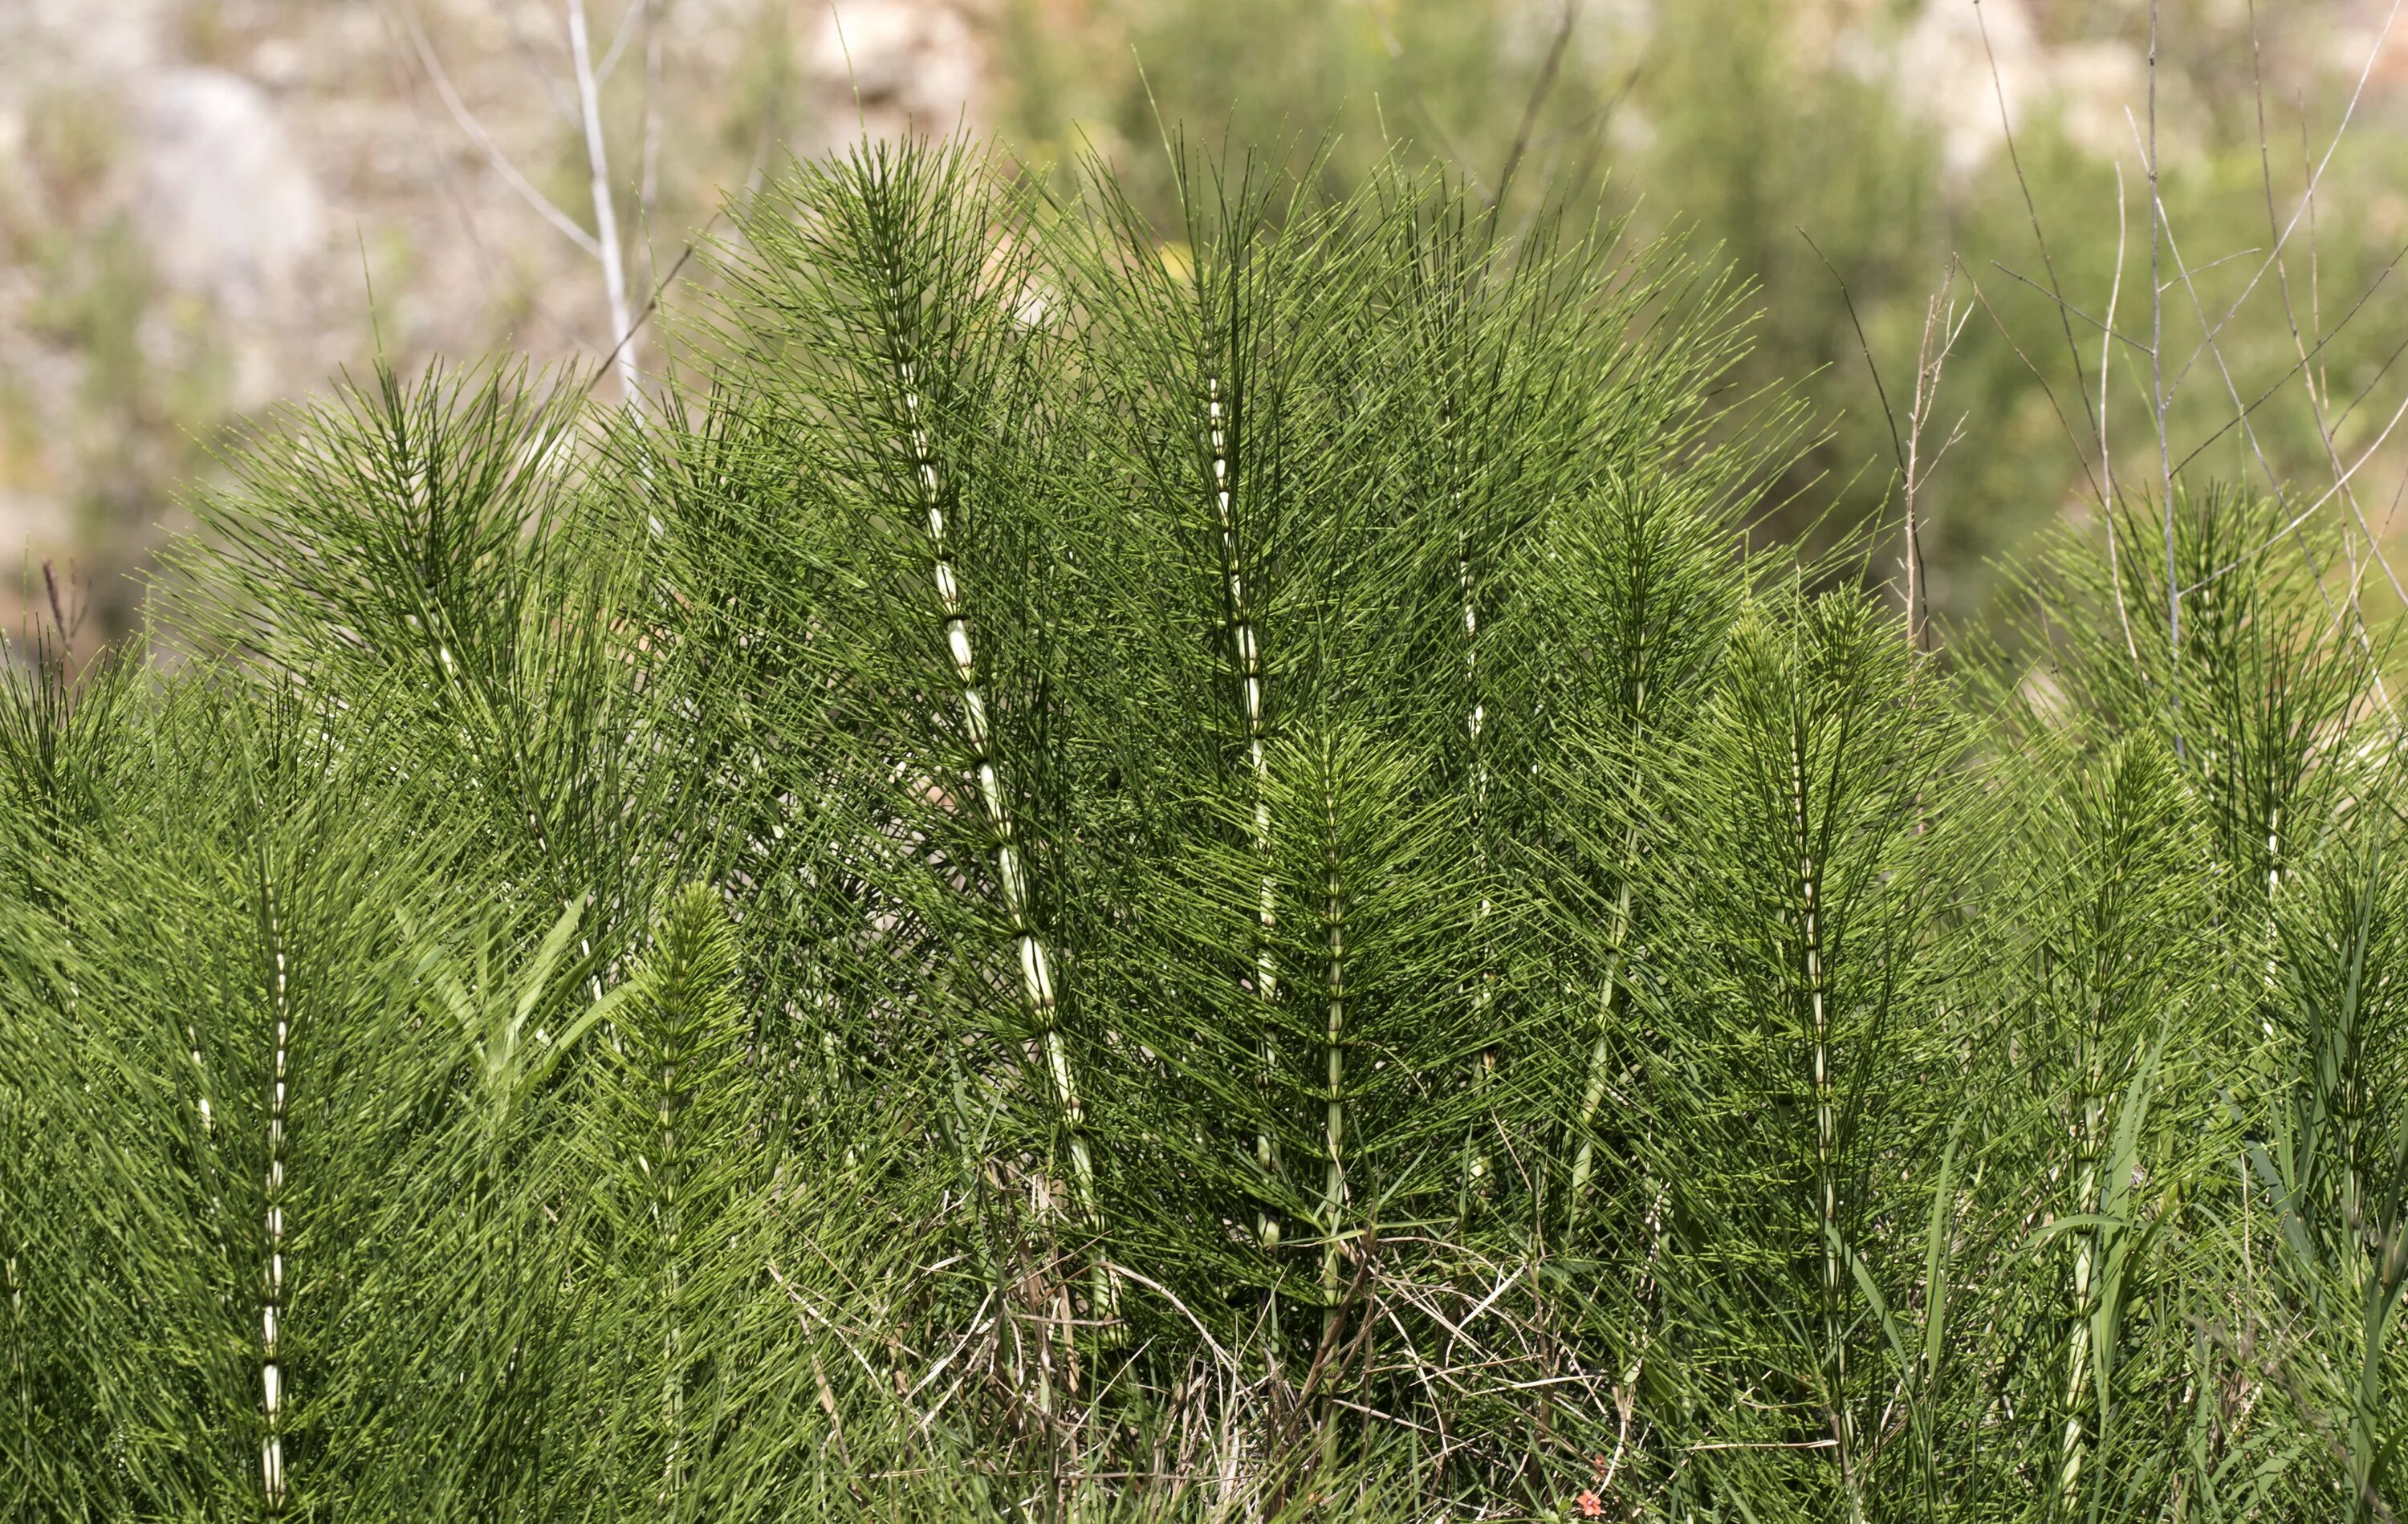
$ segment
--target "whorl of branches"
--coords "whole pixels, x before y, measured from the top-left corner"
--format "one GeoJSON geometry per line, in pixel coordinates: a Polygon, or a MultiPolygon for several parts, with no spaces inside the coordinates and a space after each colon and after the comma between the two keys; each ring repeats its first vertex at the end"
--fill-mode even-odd
{"type": "Polygon", "coordinates": [[[262,434],[179,565],[180,663],[11,676],[0,721],[0,1513],[11,1518],[1232,1518],[2059,1519],[2391,1517],[2408,1424],[2396,1311],[2408,1273],[2408,892],[2383,641],[2331,611],[2315,534],[2268,506],[2208,491],[2133,506],[2110,557],[2071,531],[2028,575],[2024,657],[1944,661],[1835,568],[1748,549],[1742,508],[1798,442],[1792,408],[1718,406],[1742,294],[1602,226],[1507,229],[1461,188],[1390,173],[1348,197],[1184,161],[1185,226],[1148,228],[1098,172],[1075,201],[1042,198],[957,143],[796,167],[746,205],[686,392],[601,417],[509,371],[376,380],[262,434]],[[2181,587],[2180,629],[2130,617],[2181,587]]]}

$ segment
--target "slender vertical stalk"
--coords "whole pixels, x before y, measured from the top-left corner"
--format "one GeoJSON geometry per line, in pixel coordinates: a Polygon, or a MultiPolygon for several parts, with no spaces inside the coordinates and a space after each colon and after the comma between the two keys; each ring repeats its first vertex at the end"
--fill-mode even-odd
{"type": "Polygon", "coordinates": [[[1340,874],[1336,764],[1325,739],[1323,788],[1325,843],[1324,925],[1326,945],[1325,1013],[1325,1128],[1326,1165],[1323,1214],[1322,1289],[1325,1299],[1325,1343],[1331,1345],[1340,1289],[1340,1235],[1347,1189],[1343,1150],[1345,1134],[1346,940],[1347,900],[1340,874]]]}
{"type": "Polygon", "coordinates": [[[1636,855],[1638,842],[1635,825],[1628,833],[1625,853],[1626,873],[1617,890],[1610,950],[1598,999],[1587,1074],[1583,1091],[1578,1140],[1568,1194],[1566,1228],[1568,1236],[1575,1229],[1594,1170],[1594,1129],[1607,1087],[1613,1027],[1631,919],[1633,889],[1627,870],[1636,855]]]}
{"type": "Polygon", "coordinates": [[[265,1255],[261,1309],[263,1399],[265,1432],[263,1442],[263,1490],[267,1514],[280,1517],[290,1497],[282,1444],[288,1391],[284,1377],[280,1327],[285,1306],[284,1216],[287,1189],[285,1164],[291,1020],[286,957],[272,889],[263,878],[263,911],[271,960],[274,1040],[268,1095],[265,1157],[264,1241],[265,1255]]]}
{"type": "MultiPolygon", "coordinates": [[[[2077,1517],[2081,1474],[2086,1457],[2086,1396],[2090,1379],[2092,1287],[2100,1239],[2096,1228],[2073,1232],[2070,1291],[2070,1318],[2064,1394],[2066,1418],[2060,1447],[2058,1488],[2059,1517],[2077,1517]]],[[[2099,1211],[2100,1165],[2104,1129],[2103,999],[2093,999],[2081,1112],[2075,1122],[2079,1167],[2075,1210],[2087,1215],[2099,1211]]]]}
{"type": "Polygon", "coordinates": [[[674,1052],[663,1052],[657,1071],[655,1151],[661,1162],[650,1173],[654,1190],[654,1215],[659,1227],[663,1274],[661,1291],[663,1368],[662,1417],[668,1438],[659,1503],[671,1507],[683,1488],[682,1356],[684,1339],[681,1315],[680,1253],[681,1248],[681,1175],[683,1160],[678,1130],[681,1082],[674,1052]]]}
{"type": "MultiPolygon", "coordinates": [[[[218,1161],[214,1153],[214,1115],[208,1092],[208,1076],[195,1027],[189,1020],[184,1027],[194,1074],[195,1109],[203,1124],[202,1147],[199,1151],[209,1196],[211,1218],[221,1266],[229,1262],[230,1259],[223,1211],[223,1200],[218,1161]]],[[[232,1289],[228,1288],[221,1293],[222,1301],[231,1302],[232,1289]]]]}
{"type": "MultiPolygon", "coordinates": [[[[1640,845],[1637,809],[1640,776],[1635,762],[1629,785],[1633,811],[1623,851],[1609,955],[1598,1000],[1587,1075],[1583,1092],[1579,1136],[1568,1195],[1566,1227],[1568,1235],[1575,1229],[1594,1169],[1594,1129],[1607,1086],[1614,1021],[1634,911],[1632,876],[1636,872],[1640,845]]],[[[1648,712],[1649,685],[1643,677],[1635,684],[1630,710],[1632,738],[1637,741],[1644,733],[1644,718],[1648,712]]],[[[1630,656],[1631,667],[1644,671],[1645,643],[1643,635],[1630,656]]],[[[1660,1197],[1660,1187],[1650,1194],[1660,1197]]]]}
{"type": "MultiPolygon", "coordinates": [[[[645,238],[649,251],[650,235],[658,200],[659,166],[663,116],[660,107],[665,32],[663,14],[668,0],[651,0],[645,5],[643,19],[645,56],[644,91],[638,204],[638,235],[645,238]]],[[[648,250],[647,259],[647,284],[656,288],[662,283],[648,250]]]]}
{"type": "Polygon", "coordinates": [[[1799,854],[1800,954],[1810,1017],[1812,1077],[1815,1108],[1815,1185],[1822,1250],[1821,1290],[1825,1378],[1829,1394],[1832,1434],[1853,1519],[1861,1520],[1865,1513],[1856,1464],[1854,1425],[1845,1392],[1846,1364],[1842,1318],[1843,1275],[1839,1239],[1839,1148],[1837,1089],[1833,1074],[1833,1038],[1829,995],[1825,972],[1820,878],[1808,805],[1804,736],[1793,728],[1791,742],[1793,822],[1799,854]]]}
{"type": "Polygon", "coordinates": [[[33,1474],[32,1445],[35,1432],[34,1411],[26,1353],[27,1329],[24,1290],[21,1278],[19,1255],[12,1244],[0,1262],[0,1275],[5,1275],[5,1289],[8,1301],[10,1327],[11,1381],[18,1411],[16,1430],[22,1447],[20,1460],[25,1476],[33,1474]]]}
{"type": "MultiPolygon", "coordinates": [[[[1484,716],[1479,662],[1479,604],[1469,533],[1457,528],[1457,564],[1464,641],[1463,675],[1467,744],[1469,754],[1471,837],[1481,897],[1475,910],[1475,942],[1480,950],[1480,964],[1474,971],[1473,1007],[1480,1024],[1485,1031],[1494,997],[1495,969],[1487,928],[1494,906],[1488,893],[1490,862],[1486,840],[1489,776],[1484,744],[1484,716]]],[[[1461,1210],[1468,1217],[1476,1198],[1486,1189],[1490,1164],[1476,1132],[1466,1143],[1461,1210]]],[[[1495,1047],[1484,1043],[1473,1061],[1471,1082],[1476,1092],[1484,1089],[1495,1068],[1495,1047]]],[[[1458,486],[1451,502],[1458,526],[1463,522],[1464,494],[1458,486]]]]}
{"type": "MultiPolygon", "coordinates": [[[[1623,858],[1624,874],[1616,894],[1610,952],[1598,998],[1587,1075],[1583,1091],[1576,1148],[1566,1202],[1565,1248],[1571,1250],[1595,1167],[1595,1128],[1608,1085],[1612,1041],[1634,908],[1632,880],[1640,844],[1635,824],[1627,835],[1623,858]]],[[[1635,1392],[1651,1333],[1646,1330],[1647,1308],[1665,1251],[1665,1214],[1669,1193],[1664,1180],[1650,1170],[1645,1180],[1647,1251],[1634,1292],[1635,1353],[1619,1386],[1622,1393],[1635,1392]]]]}
{"type": "Polygon", "coordinates": [[[2142,665],[2128,607],[2115,527],[2115,494],[2107,411],[2115,317],[2124,266],[2128,227],[2126,200],[2120,163],[2116,165],[2118,224],[2118,238],[2114,267],[2101,339],[2098,406],[2096,415],[2101,465],[2100,515],[2105,529],[2110,577],[2118,621],[2128,653],[2137,676],[2142,665]]]}
{"type": "MultiPolygon", "coordinates": [[[[1338,762],[1326,735],[1323,741],[1324,924],[1325,939],[1324,1125],[1326,1160],[1321,1227],[1323,1238],[1320,1287],[1323,1304],[1321,1348],[1334,1358],[1338,1351],[1341,1313],[1341,1238],[1348,1193],[1344,1149],[1346,1140],[1347,942],[1348,898],[1341,875],[1338,762]]],[[[1326,1400],[1320,1419],[1320,1466],[1324,1474],[1335,1473],[1340,1426],[1326,1400]]]]}
{"type": "Polygon", "coordinates": [[[595,241],[604,277],[615,364],[626,406],[640,416],[644,407],[632,335],[624,257],[610,187],[597,83],[592,63],[583,0],[567,0],[567,21],[580,108],[595,222],[595,241]]]}
{"type": "MultiPolygon", "coordinates": [[[[1918,367],[1916,395],[1911,411],[1902,483],[1905,590],[1906,640],[1910,650],[1922,650],[1924,638],[1924,569],[1918,496],[1918,469],[1925,382],[1931,375],[1928,363],[1918,367]]],[[[1928,306],[1923,345],[1928,349],[1934,307],[1928,306]]]]}
{"type": "Polygon", "coordinates": [[[1904,445],[1903,480],[1907,634],[1909,649],[1919,651],[1927,647],[1928,592],[1922,541],[1921,491],[1941,460],[1960,435],[1961,425],[1952,429],[1927,463],[1920,449],[1947,361],[1971,308],[1960,320],[1950,298],[1956,266],[1953,260],[1945,271],[1942,290],[1927,301],[1926,318],[1918,349],[1916,377],[1904,445]]]}
{"type": "MultiPolygon", "coordinates": [[[[1276,884],[1270,862],[1271,829],[1266,746],[1265,672],[1259,629],[1244,576],[1241,547],[1236,520],[1238,473],[1232,444],[1239,423],[1235,394],[1225,397],[1219,377],[1208,377],[1206,418],[1229,653],[1239,683],[1254,792],[1252,847],[1261,866],[1254,968],[1254,994],[1263,1014],[1258,1059],[1266,1085],[1277,1072],[1278,1055],[1270,1017],[1278,987],[1272,940],[1276,930],[1276,884]]],[[[1256,1163],[1267,1183],[1279,1177],[1278,1147],[1267,1126],[1256,1134],[1256,1163]]],[[[1257,1236],[1267,1249],[1277,1250],[1283,1233],[1277,1215],[1266,1209],[1257,1215],[1257,1236]]]]}
{"type": "Polygon", "coordinates": [[[2159,197],[2159,153],[2157,138],[2158,0],[2151,0],[2148,60],[2148,180],[2151,207],[2150,248],[2152,338],[2150,348],[2153,407],[2160,456],[2162,509],[2169,635],[2170,679],[2168,691],[2177,758],[2184,752],[2181,721],[2181,595],[2175,557],[2175,511],[2168,420],[2169,398],[2163,377],[2163,286],[2159,276],[2165,211],[2159,197]]]}
{"type": "Polygon", "coordinates": [[[1099,1225],[1096,1174],[1085,1125],[1084,1104],[1065,1038],[1049,956],[1034,917],[1025,861],[995,750],[987,704],[979,677],[966,610],[966,592],[957,565],[940,472],[921,411],[924,403],[912,363],[898,345],[895,374],[911,466],[933,556],[932,576],[956,691],[962,734],[969,748],[976,796],[991,840],[997,889],[1010,924],[1022,976],[1023,997],[1038,1037],[1040,1060],[1071,1153],[1074,1192],[1082,1216],[1092,1228],[1099,1225]]]}

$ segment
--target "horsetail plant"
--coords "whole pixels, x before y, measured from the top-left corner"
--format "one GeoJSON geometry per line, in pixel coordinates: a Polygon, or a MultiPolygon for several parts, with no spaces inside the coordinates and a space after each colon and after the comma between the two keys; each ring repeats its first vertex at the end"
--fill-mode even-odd
{"type": "Polygon", "coordinates": [[[1153,228],[1099,168],[1040,181],[961,143],[885,146],[779,173],[748,199],[680,338],[693,364],[638,417],[506,368],[374,377],[251,440],[161,591],[182,651],[0,682],[0,1516],[31,1519],[1204,1520],[1611,1517],[1652,1523],[2389,1518],[2408,1488],[2401,788],[2388,643],[2327,584],[2335,547],[2321,526],[2223,489],[2120,505],[2115,555],[2071,524],[2023,575],[2020,645],[1914,644],[1855,561],[1808,562],[1751,539],[1746,506],[1799,439],[1784,401],[1720,405],[1749,297],[1609,225],[1507,224],[1473,189],[1384,169],[1358,191],[1182,160],[1183,222],[1153,228]],[[2182,627],[2133,618],[2172,586],[2182,627]]]}

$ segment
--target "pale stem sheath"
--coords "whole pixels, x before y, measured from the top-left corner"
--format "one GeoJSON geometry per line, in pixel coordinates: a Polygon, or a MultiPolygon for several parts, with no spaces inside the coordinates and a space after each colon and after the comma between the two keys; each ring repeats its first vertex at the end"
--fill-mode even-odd
{"type": "MultiPolygon", "coordinates": [[[[1594,1128],[1608,1087],[1608,1073],[1623,959],[1631,916],[1632,887],[1626,876],[1617,891],[1612,926],[1612,941],[1599,995],[1587,1075],[1583,1090],[1579,1136],[1569,1190],[1567,1234],[1576,1227],[1595,1165],[1594,1128]]],[[[1635,830],[1629,847],[1636,852],[1635,830]]]]}
{"type": "Polygon", "coordinates": [[[993,743],[987,703],[980,682],[965,607],[965,591],[955,561],[939,472],[922,411],[923,400],[910,361],[897,361],[896,377],[915,481],[934,557],[933,575],[950,662],[956,683],[963,734],[969,748],[979,805],[993,842],[996,886],[1010,922],[1022,976],[1024,999],[1038,1032],[1043,1067],[1068,1141],[1078,1204],[1090,1228],[1099,1224],[1095,1168],[1084,1127],[1083,1104],[1062,1029],[1049,957],[1033,917],[1026,872],[993,743]]]}
{"type": "Polygon", "coordinates": [[[289,1494],[281,1441],[289,1392],[283,1378],[280,1324],[284,1308],[286,1173],[285,1164],[291,1017],[286,958],[272,890],[263,883],[263,906],[272,961],[274,1037],[268,1097],[264,1201],[264,1245],[265,1251],[261,1308],[263,1399],[265,1431],[263,1441],[263,1487],[266,1511],[271,1517],[282,1515],[289,1494]]]}
{"type": "Polygon", "coordinates": [[[1856,1463],[1853,1416],[1845,1395],[1846,1365],[1842,1318],[1842,1267],[1839,1245],[1837,1094],[1832,1070],[1832,1027],[1824,961],[1819,879],[1808,802],[1804,736],[1793,729],[1791,743],[1793,828],[1799,847],[1801,947],[1812,1034],[1811,1062],[1816,1118],[1816,1190],[1823,1243],[1821,1286],[1826,1376],[1830,1397],[1832,1429],[1852,1517],[1861,1521],[1864,1512],[1856,1463]]]}
{"type": "MultiPolygon", "coordinates": [[[[1633,823],[1627,833],[1606,970],[1599,997],[1587,1075],[1583,1092],[1579,1137],[1567,1203],[1567,1234],[1575,1228],[1594,1169],[1594,1127],[1606,1091],[1613,1030],[1633,908],[1631,876],[1636,869],[1640,844],[1634,807],[1633,823]]],[[[1649,685],[1642,679],[1636,686],[1632,708],[1634,738],[1642,734],[1649,698],[1649,685]]],[[[1640,779],[1635,769],[1630,782],[1634,806],[1640,779]]],[[[1634,665],[1642,656],[1634,655],[1634,665]]]]}
{"type": "Polygon", "coordinates": [[[1325,740],[1324,777],[1326,983],[1325,1060],[1326,1063],[1325,1133],[1326,1157],[1323,1208],[1325,1243],[1321,1282],[1325,1298],[1325,1332],[1337,1320],[1340,1282],[1340,1235],[1346,1191],[1344,1162],[1344,1052],[1346,1008],[1345,929],[1347,904],[1340,874],[1337,789],[1334,763],[1325,740]]]}
{"type": "Polygon", "coordinates": [[[19,1412],[20,1432],[30,1445],[33,1434],[33,1406],[28,1368],[25,1358],[27,1329],[23,1287],[21,1281],[18,1256],[12,1250],[5,1258],[5,1278],[10,1311],[12,1374],[19,1412]]]}
{"type": "MultiPolygon", "coordinates": [[[[1269,1012],[1278,992],[1272,939],[1276,929],[1276,886],[1270,864],[1271,832],[1266,749],[1265,677],[1260,636],[1245,584],[1236,515],[1230,438],[1236,428],[1234,399],[1224,399],[1218,377],[1208,378],[1206,417],[1231,658],[1239,682],[1254,785],[1253,847],[1260,864],[1254,994],[1264,1013],[1258,1056],[1266,1086],[1276,1073],[1278,1058],[1269,1012]]],[[[1256,1164],[1268,1183],[1278,1175],[1277,1145],[1266,1129],[1256,1135],[1256,1164]]],[[[1257,1236],[1267,1249],[1277,1250],[1282,1233],[1277,1216],[1265,1210],[1257,1214],[1257,1236]]]]}
{"type": "MultiPolygon", "coordinates": [[[[208,1092],[208,1077],[195,1026],[188,1019],[185,1032],[194,1073],[195,1107],[203,1124],[204,1146],[202,1151],[209,1189],[211,1219],[221,1264],[230,1261],[220,1179],[214,1154],[214,1114],[208,1092]]],[[[231,1301],[231,1287],[221,1292],[222,1301],[231,1301]]]]}
{"type": "MultiPolygon", "coordinates": [[[[1472,838],[1481,897],[1475,912],[1476,939],[1481,949],[1472,1003],[1480,1025],[1485,1031],[1494,999],[1494,956],[1488,938],[1488,924],[1493,906],[1488,891],[1490,861],[1485,847],[1489,777],[1484,745],[1484,714],[1478,664],[1480,628],[1476,585],[1469,533],[1457,528],[1457,564],[1464,641],[1464,666],[1467,743],[1470,752],[1472,838]]],[[[1490,1168],[1478,1131],[1466,1140],[1462,1210],[1469,1212],[1478,1192],[1484,1189],[1490,1168]]],[[[1485,1045],[1473,1061],[1471,1083],[1476,1093],[1484,1090],[1495,1067],[1495,1047],[1485,1045]]],[[[1464,492],[1458,488],[1452,495],[1452,507],[1458,526],[1464,521],[1464,492]]]]}
{"type": "MultiPolygon", "coordinates": [[[[2098,1242],[2096,1229],[2082,1229],[2071,1234],[2071,1312],[2064,1397],[2066,1416],[2060,1453],[2059,1501],[2063,1517],[2076,1517],[2080,1474],[2085,1459],[2085,1394],[2088,1386],[2091,1355],[2091,1289],[2098,1242]]],[[[2076,1211],[2094,1214],[2098,1209],[2099,1168],[2104,1122],[2100,1042],[2101,1034],[2094,1022],[2086,1062],[2082,1113],[2077,1123],[2077,1149],[2080,1161],[2076,1211]]]]}
{"type": "MultiPolygon", "coordinates": [[[[678,1077],[674,1053],[662,1055],[656,1099],[657,1149],[662,1164],[652,1175],[655,1191],[655,1215],[660,1227],[664,1272],[661,1287],[663,1309],[663,1417],[669,1439],[659,1502],[667,1507],[682,1490],[682,1383],[681,1367],[682,1344],[680,1254],[682,1246],[680,1193],[682,1158],[677,1126],[678,1077]]],[[[679,1012],[665,1025],[675,1033],[675,1018],[687,1013],[679,1012]]]]}

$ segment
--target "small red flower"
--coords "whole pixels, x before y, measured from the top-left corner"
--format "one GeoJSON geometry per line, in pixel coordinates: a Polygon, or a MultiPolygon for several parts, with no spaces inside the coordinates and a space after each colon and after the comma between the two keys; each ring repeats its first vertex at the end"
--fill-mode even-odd
{"type": "Polygon", "coordinates": [[[1578,1505],[1583,1517],[1593,1518],[1601,1517],[1604,1513],[1601,1500],[1594,1490],[1584,1490],[1578,1497],[1578,1505]]]}
{"type": "Polygon", "coordinates": [[[1599,1480],[1603,1478],[1610,1466],[1609,1459],[1604,1454],[1596,1454],[1591,1457],[1593,1475],[1599,1480]]]}

